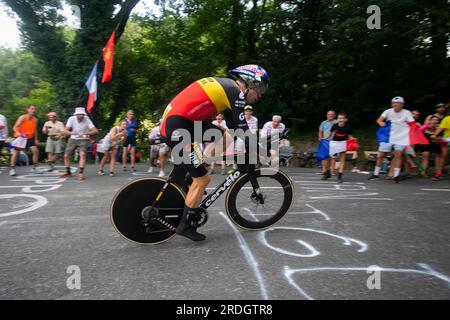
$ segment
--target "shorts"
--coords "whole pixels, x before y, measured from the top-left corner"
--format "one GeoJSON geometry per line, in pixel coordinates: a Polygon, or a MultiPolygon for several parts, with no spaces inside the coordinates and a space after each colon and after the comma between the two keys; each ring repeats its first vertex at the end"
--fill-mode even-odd
{"type": "Polygon", "coordinates": [[[36,146],[35,139],[36,138],[29,138],[31,139],[27,139],[27,143],[25,148],[28,148],[36,146]]]}
{"type": "Polygon", "coordinates": [[[118,149],[119,145],[104,144],[103,147],[103,153],[110,152],[111,152],[118,149]]]}
{"type": "Polygon", "coordinates": [[[0,141],[0,152],[1,152],[6,143],[4,142],[6,141],[0,141]]]}
{"type": "Polygon", "coordinates": [[[408,146],[404,145],[394,144],[391,143],[381,142],[378,150],[380,152],[386,153],[394,151],[402,151],[408,146]]]}
{"type": "Polygon", "coordinates": [[[72,154],[77,147],[79,147],[81,152],[86,152],[87,148],[87,144],[88,140],[86,139],[74,139],[70,138],[68,142],[67,147],[65,151],[66,154],[72,154]]]}
{"type": "Polygon", "coordinates": [[[123,148],[128,148],[129,146],[134,147],[136,147],[137,144],[136,139],[137,138],[128,136],[123,146],[125,147],[123,148]]]}
{"type": "Polygon", "coordinates": [[[442,154],[442,148],[440,145],[434,144],[430,144],[428,145],[415,145],[415,152],[428,152],[436,154],[442,154]]]}
{"type": "MultiPolygon", "coordinates": [[[[193,178],[206,176],[207,171],[202,151],[200,145],[204,141],[194,141],[194,121],[177,115],[174,115],[167,118],[165,122],[165,130],[166,136],[162,136],[163,141],[172,149],[172,157],[175,163],[181,163],[185,169],[189,172],[193,178]],[[190,136],[185,136],[191,141],[183,141],[184,131],[176,132],[185,129],[190,136]],[[185,145],[182,149],[178,148],[174,148],[181,142],[185,145]],[[181,137],[180,141],[176,138],[177,135],[181,137]]],[[[209,121],[200,121],[202,126],[202,136],[200,140],[202,140],[205,132],[210,129],[214,129],[223,135],[223,131],[209,121]]]]}
{"type": "Polygon", "coordinates": [[[164,146],[156,145],[151,145],[150,148],[150,153],[151,157],[156,157],[160,154],[166,154],[169,152],[170,148],[165,144],[162,145],[164,146]]]}
{"type": "Polygon", "coordinates": [[[48,153],[59,154],[63,152],[62,143],[62,141],[60,140],[54,140],[50,138],[48,138],[46,143],[45,152],[48,153]]]}

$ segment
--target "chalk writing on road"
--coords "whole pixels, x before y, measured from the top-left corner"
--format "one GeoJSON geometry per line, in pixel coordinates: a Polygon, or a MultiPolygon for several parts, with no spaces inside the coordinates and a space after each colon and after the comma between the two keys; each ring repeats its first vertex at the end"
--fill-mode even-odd
{"type": "Polygon", "coordinates": [[[309,199],[318,200],[324,200],[328,199],[333,200],[364,200],[387,201],[392,201],[392,199],[387,197],[383,197],[377,192],[370,190],[362,183],[351,183],[337,184],[333,182],[314,181],[294,180],[300,188],[306,192],[309,199]]]}
{"type": "MultiPolygon", "coordinates": [[[[38,209],[44,206],[48,203],[48,199],[42,195],[38,195],[35,193],[46,193],[57,190],[62,187],[62,183],[66,180],[58,177],[65,171],[65,167],[56,167],[53,172],[45,172],[41,171],[42,174],[37,175],[33,174],[20,175],[11,180],[12,183],[19,182],[22,184],[16,185],[0,186],[1,193],[11,190],[15,193],[6,193],[0,195],[0,217],[7,217],[27,213],[38,209]]],[[[71,168],[72,172],[76,172],[77,168],[71,168]]]]}
{"type": "MultiPolygon", "coordinates": [[[[284,274],[290,284],[304,297],[310,300],[315,299],[309,294],[294,280],[294,276],[299,276],[311,273],[330,272],[338,273],[361,272],[367,272],[368,268],[366,267],[349,267],[345,268],[335,267],[326,267],[306,268],[292,269],[286,265],[284,268],[284,274]]],[[[391,273],[410,274],[417,274],[423,276],[426,280],[430,277],[443,281],[447,287],[450,287],[450,278],[447,276],[434,270],[426,264],[418,264],[420,269],[387,268],[381,267],[380,266],[378,270],[381,272],[391,273]]]]}
{"type": "MultiPolygon", "coordinates": [[[[310,228],[295,227],[296,226],[278,226],[257,232],[257,238],[262,245],[280,254],[286,255],[292,258],[309,259],[319,256],[321,253],[318,248],[311,244],[311,240],[306,241],[301,235],[309,233],[336,239],[341,241],[344,246],[354,247],[358,253],[363,253],[368,251],[369,246],[363,241],[321,230],[310,228]],[[294,241],[299,247],[294,250],[285,248],[286,245],[279,242],[286,242],[286,237],[283,237],[283,233],[286,234],[289,232],[297,232],[298,236],[294,241]],[[279,243],[275,244],[277,240],[279,243]]],[[[302,296],[307,299],[314,299],[302,286],[298,278],[304,277],[306,273],[333,272],[338,276],[341,272],[353,274],[360,272],[367,272],[370,267],[326,267],[296,268],[285,265],[283,268],[283,274],[288,283],[302,296]]],[[[445,283],[446,287],[450,289],[450,278],[447,276],[434,270],[429,265],[421,263],[419,269],[393,268],[380,267],[378,271],[387,273],[400,274],[409,274],[422,276],[425,281],[429,281],[433,279],[439,279],[445,283]]],[[[251,257],[251,259],[247,259],[254,271],[261,289],[264,294],[265,298],[269,298],[269,289],[266,287],[264,278],[259,269],[259,265],[254,255],[240,233],[236,229],[235,232],[246,257],[251,257]]],[[[305,205],[313,211],[298,212],[289,214],[319,213],[327,221],[331,220],[328,214],[316,208],[309,204],[305,205]]],[[[257,220],[257,214],[252,214],[251,209],[245,208],[253,219],[257,220]]],[[[292,244],[292,237],[288,237],[288,241],[292,244]]],[[[226,217],[222,212],[221,214],[225,219],[226,217]]],[[[231,226],[232,223],[227,220],[231,226]]]]}

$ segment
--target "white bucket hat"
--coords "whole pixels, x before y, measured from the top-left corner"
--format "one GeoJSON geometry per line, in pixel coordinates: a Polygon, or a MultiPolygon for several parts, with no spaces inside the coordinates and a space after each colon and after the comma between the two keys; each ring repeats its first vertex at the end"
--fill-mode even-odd
{"type": "Polygon", "coordinates": [[[77,107],[75,110],[74,114],[75,116],[77,115],[81,115],[81,114],[86,116],[87,115],[85,111],[85,108],[83,107],[77,107]]]}

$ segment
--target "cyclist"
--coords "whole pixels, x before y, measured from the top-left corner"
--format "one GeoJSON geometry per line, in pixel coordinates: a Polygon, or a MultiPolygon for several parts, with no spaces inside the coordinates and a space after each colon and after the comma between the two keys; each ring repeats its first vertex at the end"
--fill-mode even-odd
{"type": "MultiPolygon", "coordinates": [[[[188,131],[191,137],[189,143],[182,149],[189,153],[190,162],[182,164],[190,174],[193,180],[186,197],[185,206],[181,220],[176,230],[177,234],[182,235],[194,241],[203,241],[205,236],[197,232],[192,219],[199,211],[199,206],[205,190],[211,179],[207,171],[199,144],[204,141],[194,141],[194,122],[200,121],[202,126],[202,133],[209,129],[221,130],[223,137],[214,143],[218,145],[222,144],[224,137],[226,142],[231,142],[231,137],[222,129],[209,122],[219,113],[223,113],[227,124],[230,129],[241,129],[247,132],[248,126],[244,116],[244,108],[246,104],[258,101],[268,88],[269,76],[265,69],[257,65],[244,65],[229,71],[230,78],[224,78],[210,77],[201,79],[193,83],[177,95],[169,104],[163,114],[161,126],[161,137],[172,149],[179,143],[179,129],[184,129],[188,131]]],[[[211,148],[207,147],[204,154],[209,155],[215,144],[211,144],[211,148]]],[[[174,151],[173,156],[181,156],[174,151]]]]}

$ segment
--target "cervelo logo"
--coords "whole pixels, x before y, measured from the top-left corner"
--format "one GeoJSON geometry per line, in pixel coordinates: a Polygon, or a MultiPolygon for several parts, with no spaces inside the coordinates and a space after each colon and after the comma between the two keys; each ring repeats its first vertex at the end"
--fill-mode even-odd
{"type": "Polygon", "coordinates": [[[240,69],[253,72],[261,77],[262,77],[266,74],[264,70],[255,65],[247,65],[237,68],[240,69]]]}
{"type": "Polygon", "coordinates": [[[208,207],[228,188],[240,175],[240,173],[241,172],[237,171],[236,172],[229,176],[226,181],[211,197],[211,198],[206,201],[205,205],[208,207]]]}

